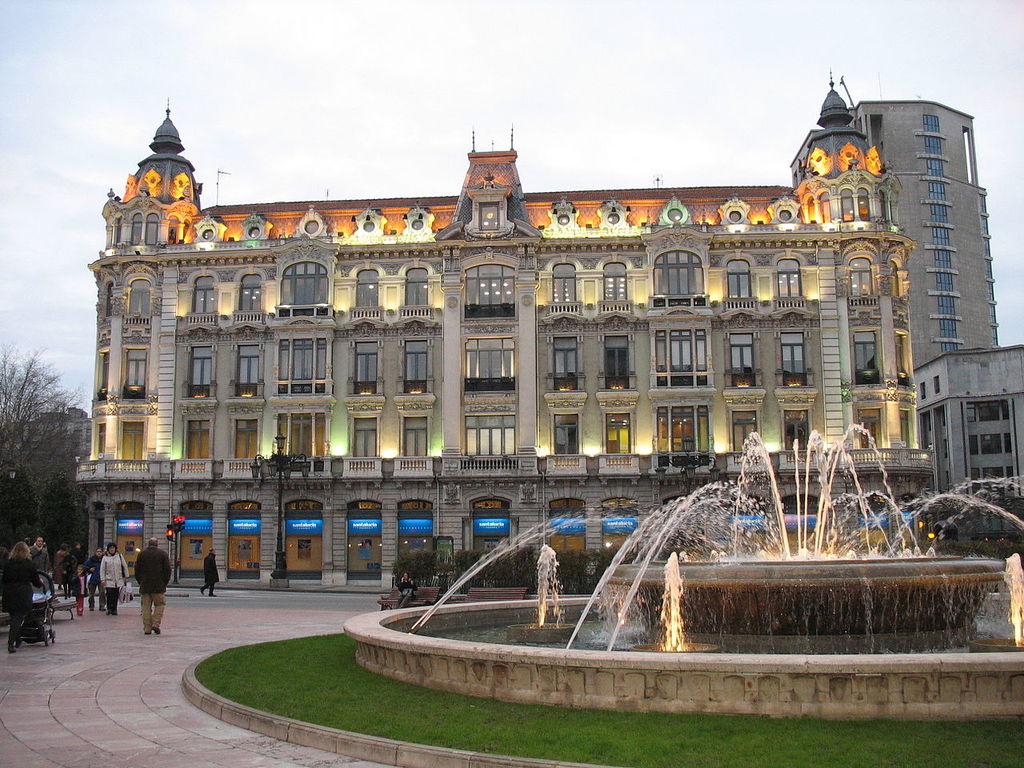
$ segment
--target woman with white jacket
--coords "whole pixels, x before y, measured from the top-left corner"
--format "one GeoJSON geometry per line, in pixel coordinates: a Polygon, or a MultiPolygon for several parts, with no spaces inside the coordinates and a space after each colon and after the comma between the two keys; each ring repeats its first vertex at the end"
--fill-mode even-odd
{"type": "Polygon", "coordinates": [[[100,581],[102,586],[106,591],[106,597],[107,615],[117,615],[120,588],[128,581],[128,566],[123,556],[118,551],[116,543],[110,543],[101,561],[100,568],[100,581]]]}

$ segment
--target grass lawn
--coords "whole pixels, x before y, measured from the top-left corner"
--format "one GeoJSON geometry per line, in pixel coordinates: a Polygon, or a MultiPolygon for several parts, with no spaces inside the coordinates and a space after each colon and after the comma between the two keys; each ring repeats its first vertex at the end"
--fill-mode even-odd
{"type": "Polygon", "coordinates": [[[203,662],[196,671],[199,682],[222,696],[252,707],[320,725],[401,740],[483,752],[641,768],[812,768],[849,766],[859,768],[1020,768],[1024,763],[1024,724],[1015,721],[947,722],[785,720],[738,716],[649,714],[567,709],[505,703],[436,691],[391,680],[362,669],[354,661],[355,642],[341,634],[255,645],[226,651],[203,662]]]}

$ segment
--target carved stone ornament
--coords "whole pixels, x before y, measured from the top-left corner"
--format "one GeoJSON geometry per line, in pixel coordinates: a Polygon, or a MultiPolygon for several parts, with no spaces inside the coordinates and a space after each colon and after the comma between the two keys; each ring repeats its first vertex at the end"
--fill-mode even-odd
{"type": "Polygon", "coordinates": [[[639,397],[639,392],[635,391],[600,391],[596,393],[599,405],[602,410],[626,409],[628,410],[636,408],[639,397]]]}
{"type": "Polygon", "coordinates": [[[690,221],[690,211],[677,197],[673,196],[665,205],[662,209],[659,216],[658,223],[664,226],[682,226],[687,225],[690,221]]]}
{"type": "Polygon", "coordinates": [[[421,394],[412,394],[396,395],[394,399],[396,407],[401,414],[422,414],[432,411],[437,397],[432,393],[423,393],[421,394]]]}
{"type": "Polygon", "coordinates": [[[382,266],[386,275],[393,276],[399,274],[399,273],[403,266],[403,264],[399,263],[386,263],[382,265],[382,266]]]}
{"type": "Polygon", "coordinates": [[[215,219],[208,215],[195,224],[195,241],[199,243],[206,242],[213,242],[221,240],[226,227],[215,219]]]}
{"type": "Polygon", "coordinates": [[[515,413],[516,409],[516,403],[511,400],[504,402],[496,402],[487,400],[481,401],[467,397],[463,409],[464,413],[484,414],[503,413],[515,413]]]}
{"type": "Polygon", "coordinates": [[[692,252],[700,256],[703,261],[707,259],[709,244],[712,238],[711,234],[697,231],[689,228],[675,229],[662,229],[643,236],[648,256],[652,262],[657,255],[669,250],[684,250],[692,252]]]}
{"type": "Polygon", "coordinates": [[[725,389],[722,393],[727,405],[759,406],[763,404],[765,393],[763,390],[757,390],[745,388],[741,390],[731,389],[725,389]]]}
{"type": "Polygon", "coordinates": [[[191,403],[179,405],[179,410],[182,415],[203,415],[212,416],[216,411],[217,405],[215,401],[213,402],[205,402],[201,404],[195,404],[191,403]]]}
{"type": "Polygon", "coordinates": [[[601,228],[615,230],[619,229],[628,230],[629,226],[627,220],[627,211],[624,205],[615,200],[609,200],[603,204],[598,208],[598,212],[601,222],[601,228]]]}
{"type": "Polygon", "coordinates": [[[243,220],[241,227],[242,238],[245,240],[263,240],[267,238],[268,233],[270,226],[266,220],[260,214],[253,213],[243,220]]]}
{"type": "Polygon", "coordinates": [[[345,401],[347,409],[350,413],[380,413],[383,409],[385,402],[385,397],[382,395],[351,395],[345,401]]]}
{"type": "Polygon", "coordinates": [[[530,482],[522,482],[519,487],[520,503],[525,504],[532,504],[536,502],[536,488],[534,484],[530,482]]]}
{"type": "Polygon", "coordinates": [[[522,306],[528,307],[533,305],[533,297],[527,294],[522,296],[521,300],[522,306]]]}
{"type": "Polygon", "coordinates": [[[732,225],[749,223],[749,215],[751,208],[746,202],[736,197],[734,197],[722,204],[718,211],[722,225],[732,225]]]}
{"type": "Polygon", "coordinates": [[[813,390],[808,391],[806,388],[797,388],[781,388],[775,390],[776,401],[783,405],[806,405],[813,404],[817,397],[817,391],[813,390]]]}
{"type": "Polygon", "coordinates": [[[301,237],[317,237],[327,235],[327,228],[326,223],[322,215],[311,206],[300,220],[297,229],[297,234],[301,237]]]}
{"type": "Polygon", "coordinates": [[[596,258],[580,258],[579,261],[580,265],[585,269],[591,270],[596,268],[600,260],[596,258]]]}
{"type": "Polygon", "coordinates": [[[460,500],[460,486],[454,483],[448,483],[443,485],[443,501],[447,504],[457,504],[460,500]]]}
{"type": "Polygon", "coordinates": [[[785,196],[777,199],[768,208],[772,223],[778,224],[799,223],[799,203],[793,198],[789,196],[785,196]]]}
{"type": "Polygon", "coordinates": [[[264,409],[262,404],[262,400],[251,399],[245,404],[229,404],[227,407],[227,412],[232,415],[246,415],[250,414],[259,415],[263,413],[264,409]]]}
{"type": "Polygon", "coordinates": [[[587,392],[550,392],[544,394],[544,400],[548,409],[554,411],[578,411],[583,408],[587,399],[587,392]]]}
{"type": "Polygon", "coordinates": [[[885,379],[886,392],[885,397],[887,401],[894,402],[898,402],[899,399],[898,394],[898,381],[895,379],[885,379]]]}

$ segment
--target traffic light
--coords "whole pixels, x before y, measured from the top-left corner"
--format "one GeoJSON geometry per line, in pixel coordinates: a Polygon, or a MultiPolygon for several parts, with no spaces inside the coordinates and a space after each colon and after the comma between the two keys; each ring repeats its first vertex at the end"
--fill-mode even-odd
{"type": "Polygon", "coordinates": [[[941,540],[954,541],[958,541],[958,526],[952,521],[947,519],[936,523],[933,528],[933,532],[934,536],[941,540]]]}
{"type": "Polygon", "coordinates": [[[172,527],[174,532],[179,532],[183,529],[186,518],[181,515],[176,515],[172,520],[172,527]]]}
{"type": "Polygon", "coordinates": [[[165,535],[168,540],[173,540],[175,536],[175,530],[173,525],[168,525],[166,529],[165,535]]]}

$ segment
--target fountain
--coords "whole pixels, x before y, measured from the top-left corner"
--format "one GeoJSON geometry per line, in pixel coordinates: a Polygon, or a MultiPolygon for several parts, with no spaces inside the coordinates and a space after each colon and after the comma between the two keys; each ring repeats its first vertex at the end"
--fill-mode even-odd
{"type": "Polygon", "coordinates": [[[536,622],[531,624],[511,624],[506,631],[506,638],[509,642],[543,644],[567,642],[575,626],[561,623],[562,612],[559,600],[561,588],[557,574],[557,552],[546,544],[541,547],[538,559],[537,570],[538,589],[536,622]],[[551,621],[547,620],[550,612],[551,621]]]}
{"type": "MultiPolygon", "coordinates": [[[[838,717],[956,718],[1024,716],[1024,669],[1017,654],[995,652],[982,656],[953,651],[968,641],[975,616],[987,593],[1002,580],[1003,561],[936,557],[917,549],[913,515],[905,516],[892,497],[884,472],[881,490],[866,492],[842,440],[828,446],[815,432],[804,449],[795,451],[796,507],[787,513],[767,450],[756,434],[746,444],[738,483],[708,485],[652,511],[618,551],[589,598],[560,598],[558,608],[575,623],[569,641],[555,648],[501,644],[501,640],[454,639],[464,627],[502,628],[518,624],[538,625],[552,603],[548,593],[538,602],[516,601],[487,605],[448,605],[443,602],[495,558],[552,533],[546,524],[525,532],[468,571],[434,607],[352,618],[344,630],[357,641],[357,661],[369,669],[407,682],[505,700],[612,709],[838,717]],[[647,636],[659,652],[629,652],[634,636],[647,636]],[[723,653],[712,655],[694,644],[720,645],[723,653]],[[853,490],[839,493],[836,483],[840,479],[853,490]]],[[[553,553],[541,555],[546,567],[556,562],[553,553]]],[[[847,438],[865,434],[852,426],[847,438]]]]}
{"type": "Polygon", "coordinates": [[[1015,553],[1007,559],[1004,577],[1009,593],[1009,618],[1014,634],[1014,638],[984,638],[972,640],[970,646],[972,652],[1024,652],[1024,570],[1022,570],[1020,554],[1015,553]]]}

